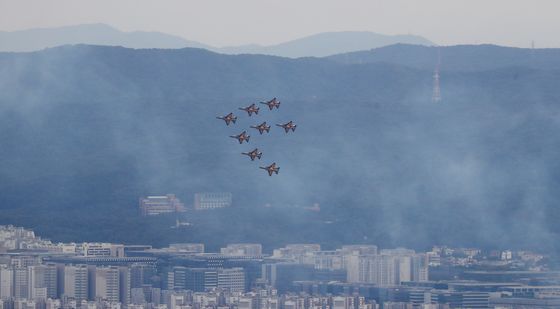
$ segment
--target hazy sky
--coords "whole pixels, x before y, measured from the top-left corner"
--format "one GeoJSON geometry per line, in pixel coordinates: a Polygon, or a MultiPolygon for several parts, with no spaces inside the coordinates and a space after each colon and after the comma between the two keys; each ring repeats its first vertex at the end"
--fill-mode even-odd
{"type": "Polygon", "coordinates": [[[273,44],[325,31],[363,30],[387,34],[418,34],[442,45],[484,43],[529,47],[533,39],[538,47],[560,47],[560,0],[285,0],[281,1],[263,0],[111,0],[0,0],[0,30],[9,31],[40,27],[49,27],[89,23],[105,23],[125,31],[142,30],[163,32],[217,46],[246,44],[250,43],[273,44]]]}

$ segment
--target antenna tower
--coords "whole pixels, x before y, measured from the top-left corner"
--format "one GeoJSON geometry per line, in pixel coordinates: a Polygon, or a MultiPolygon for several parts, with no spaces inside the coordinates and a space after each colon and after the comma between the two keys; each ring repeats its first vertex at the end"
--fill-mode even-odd
{"type": "Polygon", "coordinates": [[[432,101],[437,103],[437,102],[441,101],[440,82],[440,73],[439,75],[441,60],[440,50],[438,46],[438,59],[436,67],[434,72],[433,79],[433,88],[432,101]]]}

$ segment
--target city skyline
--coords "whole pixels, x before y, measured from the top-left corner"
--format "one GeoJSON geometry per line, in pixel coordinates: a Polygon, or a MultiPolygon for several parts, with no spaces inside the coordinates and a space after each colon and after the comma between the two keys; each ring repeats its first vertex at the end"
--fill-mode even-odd
{"type": "Polygon", "coordinates": [[[527,251],[485,251],[475,248],[457,248],[434,246],[431,251],[421,252],[405,248],[381,249],[372,244],[344,245],[334,250],[323,250],[319,244],[290,244],[273,250],[271,254],[263,253],[261,244],[252,243],[228,244],[217,253],[206,252],[203,244],[171,244],[167,247],[156,249],[150,246],[103,243],[55,244],[35,236],[34,231],[12,226],[0,226],[0,308],[57,309],[87,308],[104,309],[187,309],[191,306],[208,309],[401,309],[501,308],[505,305],[515,306],[504,308],[515,309],[525,305],[557,305],[560,301],[556,295],[560,292],[560,273],[550,268],[545,256],[527,251]],[[532,284],[527,283],[526,278],[531,278],[532,284]]]}

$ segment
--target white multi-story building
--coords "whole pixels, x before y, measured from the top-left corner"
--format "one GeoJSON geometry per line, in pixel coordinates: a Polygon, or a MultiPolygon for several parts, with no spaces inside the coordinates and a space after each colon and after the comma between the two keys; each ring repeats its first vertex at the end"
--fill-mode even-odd
{"type": "Polygon", "coordinates": [[[34,300],[20,299],[15,299],[13,303],[13,308],[16,309],[36,309],[37,307],[37,302],[33,301],[34,300]]]}
{"type": "Polygon", "coordinates": [[[245,289],[245,273],[243,268],[230,268],[226,269],[219,269],[217,273],[217,288],[225,290],[232,292],[243,292],[245,289]]]}
{"type": "Polygon", "coordinates": [[[232,194],[228,192],[213,192],[211,193],[196,193],[194,197],[194,208],[197,210],[213,209],[220,208],[230,207],[232,203],[232,194]]]}
{"type": "Polygon", "coordinates": [[[184,212],[185,208],[184,204],[173,194],[169,194],[164,196],[149,196],[144,198],[140,198],[139,205],[141,212],[143,216],[157,215],[169,213],[184,212]]]}
{"type": "Polygon", "coordinates": [[[237,244],[228,244],[225,248],[221,248],[220,253],[224,255],[233,256],[258,256],[262,255],[262,244],[242,243],[237,244]]]}
{"type": "Polygon", "coordinates": [[[48,298],[46,302],[46,309],[57,309],[62,308],[61,300],[59,299],[54,299],[48,298]]]}
{"type": "Polygon", "coordinates": [[[89,257],[106,257],[110,256],[115,257],[125,257],[124,250],[124,244],[99,243],[82,243],[76,247],[76,253],[82,256],[89,257]]]}
{"type": "Polygon", "coordinates": [[[298,263],[305,264],[314,264],[315,262],[314,253],[321,250],[320,244],[290,244],[283,248],[275,249],[274,248],[272,258],[288,259],[298,263]]]}
{"type": "Polygon", "coordinates": [[[385,286],[398,284],[397,271],[398,264],[396,264],[397,259],[395,256],[387,255],[373,255],[369,260],[369,278],[368,282],[374,283],[381,286],[385,286]]]}
{"type": "Polygon", "coordinates": [[[411,280],[414,281],[425,282],[429,280],[429,259],[427,254],[415,254],[412,258],[412,269],[411,280]]]}
{"type": "Polygon", "coordinates": [[[361,255],[373,255],[378,254],[378,247],[374,245],[344,245],[340,250],[343,255],[348,255],[352,254],[356,252],[361,255]]]}
{"type": "Polygon", "coordinates": [[[337,251],[318,251],[313,253],[315,269],[338,270],[345,269],[344,257],[340,251],[336,250],[337,251]]]}
{"type": "Polygon", "coordinates": [[[39,237],[35,236],[34,232],[30,230],[25,229],[21,227],[16,227],[9,225],[7,226],[0,226],[0,252],[7,250],[22,249],[41,249],[51,251],[57,251],[56,245],[54,245],[50,240],[44,240],[39,237]]]}
{"type": "Polygon", "coordinates": [[[347,281],[353,283],[359,282],[368,283],[374,283],[381,286],[393,285],[400,284],[407,281],[428,281],[428,259],[426,254],[417,254],[408,250],[389,250],[387,251],[382,251],[382,254],[366,255],[359,255],[355,253],[346,258],[347,281]]]}
{"type": "Polygon", "coordinates": [[[175,244],[170,244],[169,247],[170,251],[184,252],[193,253],[203,253],[205,252],[205,248],[204,244],[200,243],[173,243],[175,244]]]}

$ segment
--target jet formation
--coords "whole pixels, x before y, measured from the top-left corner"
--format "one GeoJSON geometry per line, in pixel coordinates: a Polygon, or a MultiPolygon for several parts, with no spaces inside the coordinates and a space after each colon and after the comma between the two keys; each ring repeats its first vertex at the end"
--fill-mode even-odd
{"type": "MultiPolygon", "coordinates": [[[[280,168],[275,162],[267,166],[260,166],[259,168],[267,171],[268,175],[271,176],[279,173],[280,168]]],[[[230,138],[236,139],[240,144],[249,143],[250,135],[248,135],[246,130],[237,135],[231,135],[230,138]]],[[[249,126],[250,128],[257,129],[261,136],[264,132],[269,133],[271,128],[265,120],[261,124],[249,126]]],[[[253,114],[258,115],[259,109],[254,102],[252,104],[246,107],[237,108],[246,112],[250,118],[253,114]]],[[[261,159],[263,153],[256,148],[251,151],[240,153],[249,157],[253,162],[256,159],[261,159]]],[[[260,103],[268,106],[269,110],[273,110],[274,108],[279,109],[281,103],[275,96],[273,99],[261,102],[260,103]]],[[[224,120],[228,127],[231,123],[236,124],[237,117],[232,112],[222,117],[215,117],[218,119],[224,120]]],[[[284,124],[278,124],[275,126],[282,127],[285,131],[285,133],[289,133],[289,131],[295,132],[297,125],[294,124],[292,120],[284,124]]]]}

